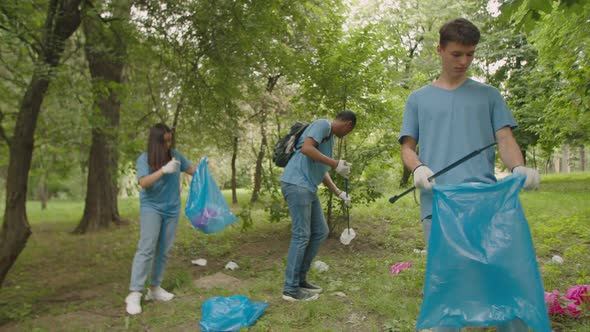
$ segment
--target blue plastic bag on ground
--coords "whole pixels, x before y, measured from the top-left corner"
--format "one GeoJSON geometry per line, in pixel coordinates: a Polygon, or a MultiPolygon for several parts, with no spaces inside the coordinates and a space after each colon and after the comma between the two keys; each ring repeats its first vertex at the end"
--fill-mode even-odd
{"type": "Polygon", "coordinates": [[[239,331],[241,327],[247,327],[252,326],[255,322],[262,314],[268,305],[266,302],[251,302],[248,297],[238,295],[229,297],[214,297],[209,299],[204,302],[201,309],[202,313],[202,319],[199,324],[203,331],[239,331]]]}
{"type": "Polygon", "coordinates": [[[544,296],[544,290],[528,225],[521,207],[518,195],[525,180],[525,176],[513,175],[493,184],[474,183],[454,185],[433,185],[433,217],[428,249],[428,257],[422,306],[416,328],[418,330],[440,326],[454,327],[473,326],[493,326],[519,318],[537,332],[551,332],[544,296]]]}
{"type": "Polygon", "coordinates": [[[237,221],[237,217],[233,215],[214,179],[210,174],[207,164],[207,158],[203,158],[193,175],[185,208],[185,214],[193,226],[195,228],[205,233],[214,233],[220,231],[228,225],[237,221]]]}

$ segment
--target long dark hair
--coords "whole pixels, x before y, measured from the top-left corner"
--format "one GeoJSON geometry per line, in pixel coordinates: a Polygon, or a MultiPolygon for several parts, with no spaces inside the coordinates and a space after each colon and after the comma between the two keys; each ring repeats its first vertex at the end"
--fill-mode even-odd
{"type": "Polygon", "coordinates": [[[148,158],[148,164],[151,170],[155,170],[159,169],[172,159],[171,149],[168,148],[165,141],[164,136],[168,133],[172,134],[172,130],[168,126],[163,123],[159,123],[150,128],[147,150],[148,158]]]}

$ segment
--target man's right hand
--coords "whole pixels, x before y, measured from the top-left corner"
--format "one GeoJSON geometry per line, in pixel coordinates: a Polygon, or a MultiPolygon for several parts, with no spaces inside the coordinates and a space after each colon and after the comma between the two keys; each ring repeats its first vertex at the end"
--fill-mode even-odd
{"type": "Polygon", "coordinates": [[[339,160],[336,168],[335,171],[346,178],[348,178],[352,164],[343,160],[339,160]]]}
{"type": "Polygon", "coordinates": [[[415,168],[413,172],[414,182],[414,186],[419,189],[430,191],[432,188],[432,184],[436,182],[433,178],[430,182],[428,179],[430,177],[434,174],[432,170],[426,166],[422,164],[415,168]]]}
{"type": "Polygon", "coordinates": [[[163,173],[166,174],[176,173],[180,166],[180,161],[179,161],[174,158],[171,160],[165,165],[161,168],[163,173]]]}

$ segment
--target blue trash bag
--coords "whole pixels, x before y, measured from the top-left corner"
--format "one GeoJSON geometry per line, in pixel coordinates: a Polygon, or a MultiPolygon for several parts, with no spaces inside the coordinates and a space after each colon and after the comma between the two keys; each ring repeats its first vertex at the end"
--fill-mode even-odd
{"type": "Polygon", "coordinates": [[[207,164],[207,158],[203,158],[193,175],[187,200],[185,207],[185,214],[191,223],[193,227],[205,233],[214,233],[220,231],[228,225],[237,221],[237,217],[233,215],[226,202],[214,179],[210,174],[207,164]]]}
{"type": "Polygon", "coordinates": [[[498,325],[519,318],[536,332],[551,332],[547,309],[544,299],[544,289],[538,268],[530,231],[521,206],[518,195],[526,177],[521,175],[513,175],[493,184],[472,183],[453,185],[433,185],[433,215],[424,288],[424,296],[416,328],[418,330],[440,326],[453,327],[498,325]]]}
{"type": "Polygon", "coordinates": [[[241,327],[247,327],[252,326],[255,322],[262,314],[268,305],[266,302],[251,302],[248,297],[238,295],[229,297],[214,297],[207,300],[203,303],[201,308],[202,316],[201,321],[199,324],[203,331],[239,331],[241,327]]]}

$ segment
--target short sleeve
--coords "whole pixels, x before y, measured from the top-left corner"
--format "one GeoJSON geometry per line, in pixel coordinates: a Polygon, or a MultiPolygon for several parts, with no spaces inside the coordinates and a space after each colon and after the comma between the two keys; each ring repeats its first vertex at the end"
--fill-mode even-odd
{"type": "Polygon", "coordinates": [[[178,151],[174,149],[173,148],[172,153],[174,158],[176,158],[176,160],[180,161],[180,170],[183,172],[187,170],[192,165],[190,161],[181,153],[178,151]]]}
{"type": "Polygon", "coordinates": [[[326,138],[330,136],[331,126],[329,121],[325,119],[320,119],[311,123],[306,133],[305,137],[310,137],[315,140],[319,144],[326,138]]]}
{"type": "Polygon", "coordinates": [[[491,96],[490,97],[492,113],[492,124],[494,132],[496,132],[504,127],[508,126],[512,128],[517,127],[516,121],[512,113],[509,109],[503,97],[497,89],[492,87],[490,91],[491,96]]]}
{"type": "Polygon", "coordinates": [[[413,137],[417,142],[419,139],[418,110],[416,98],[415,93],[411,93],[407,100],[406,99],[405,109],[403,117],[402,128],[398,140],[401,145],[404,136],[408,136],[413,137]]]}
{"type": "Polygon", "coordinates": [[[136,179],[139,181],[141,178],[150,174],[150,171],[147,159],[147,152],[146,154],[145,152],[140,155],[136,161],[136,168],[137,174],[136,179]]]}

